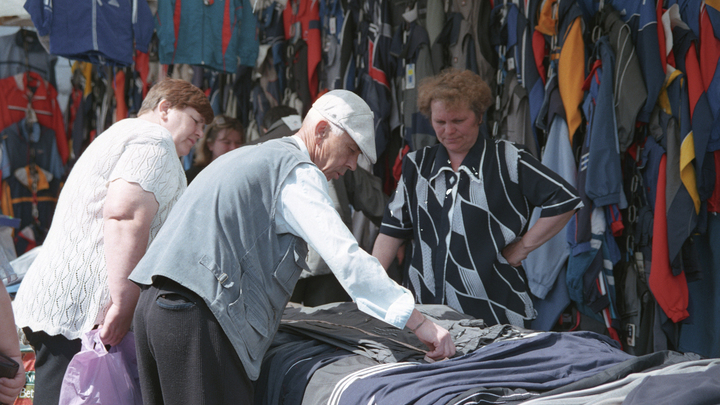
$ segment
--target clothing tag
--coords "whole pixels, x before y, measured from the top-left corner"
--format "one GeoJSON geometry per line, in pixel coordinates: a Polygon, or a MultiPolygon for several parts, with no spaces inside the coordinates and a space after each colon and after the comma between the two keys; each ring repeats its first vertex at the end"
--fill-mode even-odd
{"type": "Polygon", "coordinates": [[[414,63],[410,63],[406,65],[405,78],[405,89],[414,89],[416,85],[415,80],[415,65],[414,63]]]}
{"type": "Polygon", "coordinates": [[[646,275],[644,263],[644,258],[642,252],[636,251],[634,255],[636,267],[637,268],[638,276],[643,282],[646,282],[646,275]]]}
{"type": "Polygon", "coordinates": [[[515,70],[515,62],[513,57],[507,59],[507,70],[515,70]]]}
{"type": "Polygon", "coordinates": [[[336,21],[336,17],[333,16],[329,18],[329,26],[330,34],[332,35],[336,35],[337,31],[337,27],[336,26],[337,22],[336,21]]]}
{"type": "Polygon", "coordinates": [[[292,38],[293,43],[296,43],[302,36],[302,29],[301,22],[296,22],[291,25],[290,28],[291,35],[293,39],[292,38]]]}
{"type": "Polygon", "coordinates": [[[286,125],[287,125],[290,130],[295,131],[300,129],[302,123],[299,115],[292,115],[281,118],[286,125]]]}
{"type": "Polygon", "coordinates": [[[626,342],[628,346],[633,347],[635,346],[635,335],[636,325],[634,324],[627,324],[627,333],[626,342]]]}

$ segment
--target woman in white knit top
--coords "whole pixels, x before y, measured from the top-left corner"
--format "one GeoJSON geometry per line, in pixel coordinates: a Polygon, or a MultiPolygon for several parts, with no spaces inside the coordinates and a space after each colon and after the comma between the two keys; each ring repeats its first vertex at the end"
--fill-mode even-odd
{"type": "Polygon", "coordinates": [[[53,220],[41,252],[29,269],[20,287],[14,303],[16,324],[23,329],[36,354],[36,381],[35,404],[57,404],[63,375],[72,356],[80,350],[80,336],[96,327],[101,327],[100,336],[106,345],[117,345],[129,330],[140,289],[126,278],[152,241],[172,207],[186,187],[184,172],[178,157],[186,155],[203,134],[204,123],[212,121],[214,115],[207,98],[200,89],[182,80],[166,79],[152,87],[144,101],[136,119],[124,119],[114,124],[94,140],[75,164],[60,194],[53,220]]]}

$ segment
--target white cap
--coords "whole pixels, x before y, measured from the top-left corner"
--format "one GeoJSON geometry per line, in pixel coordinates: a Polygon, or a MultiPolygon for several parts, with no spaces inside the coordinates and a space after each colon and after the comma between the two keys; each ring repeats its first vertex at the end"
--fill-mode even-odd
{"type": "Polygon", "coordinates": [[[360,97],[354,93],[346,90],[333,90],[323,95],[315,101],[312,107],[326,119],[346,132],[356,143],[364,155],[374,164],[377,160],[376,155],[374,124],[374,114],[365,101],[360,97]]]}

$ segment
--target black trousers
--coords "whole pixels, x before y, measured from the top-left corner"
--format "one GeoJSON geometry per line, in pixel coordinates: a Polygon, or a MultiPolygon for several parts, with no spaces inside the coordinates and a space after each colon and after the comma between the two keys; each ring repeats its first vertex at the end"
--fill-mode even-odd
{"type": "Polygon", "coordinates": [[[253,386],[235,350],[214,316],[203,300],[191,291],[166,278],[158,277],[154,284],[141,292],[134,316],[134,327],[137,357],[144,405],[165,404],[230,404],[253,405],[253,386]]]}
{"type": "Polygon", "coordinates": [[[61,335],[55,335],[51,336],[42,331],[35,332],[25,326],[23,330],[28,341],[35,351],[35,387],[33,405],[58,405],[60,393],[63,378],[70,361],[82,348],[81,339],[70,340],[61,335]]]}

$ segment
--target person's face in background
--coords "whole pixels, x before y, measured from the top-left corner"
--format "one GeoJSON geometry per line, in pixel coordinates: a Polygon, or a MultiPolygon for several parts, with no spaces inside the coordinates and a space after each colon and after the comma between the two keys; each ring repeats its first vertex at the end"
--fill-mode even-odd
{"type": "Polygon", "coordinates": [[[212,153],[212,160],[214,160],[218,157],[241,146],[243,144],[241,134],[237,131],[230,128],[226,128],[220,130],[214,141],[208,143],[208,148],[212,153]]]}

